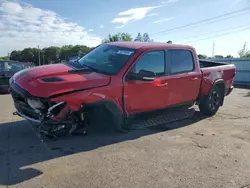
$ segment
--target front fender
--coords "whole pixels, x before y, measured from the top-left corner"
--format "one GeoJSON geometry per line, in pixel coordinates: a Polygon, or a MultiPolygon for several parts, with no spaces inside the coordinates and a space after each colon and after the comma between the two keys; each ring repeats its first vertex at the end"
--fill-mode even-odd
{"type": "Polygon", "coordinates": [[[101,91],[95,90],[97,91],[88,90],[90,91],[85,90],[87,91],[82,91],[70,94],[64,95],[54,98],[50,99],[54,102],[58,102],[65,101],[70,109],[73,111],[77,111],[84,106],[88,106],[92,105],[93,106],[95,105],[108,104],[109,108],[115,109],[120,111],[122,114],[123,110],[121,103],[118,98],[113,97],[109,92],[101,91]]]}

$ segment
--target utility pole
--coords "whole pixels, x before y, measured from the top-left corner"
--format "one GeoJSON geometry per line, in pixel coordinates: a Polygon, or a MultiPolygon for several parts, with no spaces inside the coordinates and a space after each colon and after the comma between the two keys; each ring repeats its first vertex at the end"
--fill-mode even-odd
{"type": "Polygon", "coordinates": [[[8,51],[8,60],[10,60],[10,53],[8,51]]]}
{"type": "Polygon", "coordinates": [[[43,61],[43,65],[45,65],[45,60],[44,55],[44,51],[42,51],[43,61]]]}
{"type": "Polygon", "coordinates": [[[212,54],[212,59],[214,57],[215,45],[214,41],[213,43],[212,54]]]}
{"type": "Polygon", "coordinates": [[[245,42],[243,47],[243,51],[246,52],[246,42],[245,42]]]}
{"type": "Polygon", "coordinates": [[[38,63],[39,67],[41,63],[40,60],[40,53],[39,44],[38,47],[38,53],[39,65],[38,63]]]}

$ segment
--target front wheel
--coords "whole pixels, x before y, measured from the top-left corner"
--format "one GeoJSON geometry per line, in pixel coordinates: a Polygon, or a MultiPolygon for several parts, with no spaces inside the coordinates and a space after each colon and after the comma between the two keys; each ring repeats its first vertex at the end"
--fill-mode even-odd
{"type": "Polygon", "coordinates": [[[224,97],[222,88],[218,87],[220,86],[216,86],[212,88],[209,94],[203,100],[199,106],[200,111],[204,114],[207,115],[211,116],[215,114],[218,110],[222,103],[222,101],[224,97]]]}

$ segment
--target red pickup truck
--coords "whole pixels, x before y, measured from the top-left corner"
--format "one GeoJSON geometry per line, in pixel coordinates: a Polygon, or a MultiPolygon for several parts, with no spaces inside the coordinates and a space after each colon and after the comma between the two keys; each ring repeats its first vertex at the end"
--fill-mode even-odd
{"type": "Polygon", "coordinates": [[[130,120],[146,113],[153,112],[164,109],[173,109],[188,108],[195,104],[199,105],[200,111],[207,115],[214,115],[223,104],[224,96],[228,95],[233,89],[233,82],[236,72],[234,64],[227,65],[220,63],[199,60],[194,48],[184,45],[178,45],[152,42],[148,43],[142,42],[114,42],[99,45],[83,57],[77,62],[61,64],[56,64],[37,67],[21,71],[15,74],[10,80],[10,91],[13,98],[16,109],[14,113],[26,119],[40,124],[39,128],[41,133],[51,138],[66,134],[70,134],[78,130],[86,132],[86,128],[90,123],[93,118],[104,117],[105,121],[111,121],[116,130],[124,131],[129,124],[130,120]]]}

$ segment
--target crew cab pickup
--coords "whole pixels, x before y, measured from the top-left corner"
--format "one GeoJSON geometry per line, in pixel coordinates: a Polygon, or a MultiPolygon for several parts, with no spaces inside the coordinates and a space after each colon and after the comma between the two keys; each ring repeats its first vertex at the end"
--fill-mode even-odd
{"type": "Polygon", "coordinates": [[[142,114],[152,112],[163,109],[177,109],[185,107],[189,107],[195,104],[199,105],[200,111],[207,115],[214,115],[223,104],[225,98],[233,89],[233,82],[236,72],[234,65],[199,60],[194,48],[190,46],[150,42],[113,42],[111,43],[101,44],[88,53],[77,62],[61,64],[57,64],[41,66],[21,71],[15,74],[10,80],[10,91],[12,95],[16,109],[14,113],[26,119],[40,124],[40,132],[48,137],[53,138],[60,135],[71,134],[80,129],[84,134],[88,126],[92,120],[104,116],[111,121],[116,130],[124,131],[128,125],[129,120],[134,118],[142,114]]]}

